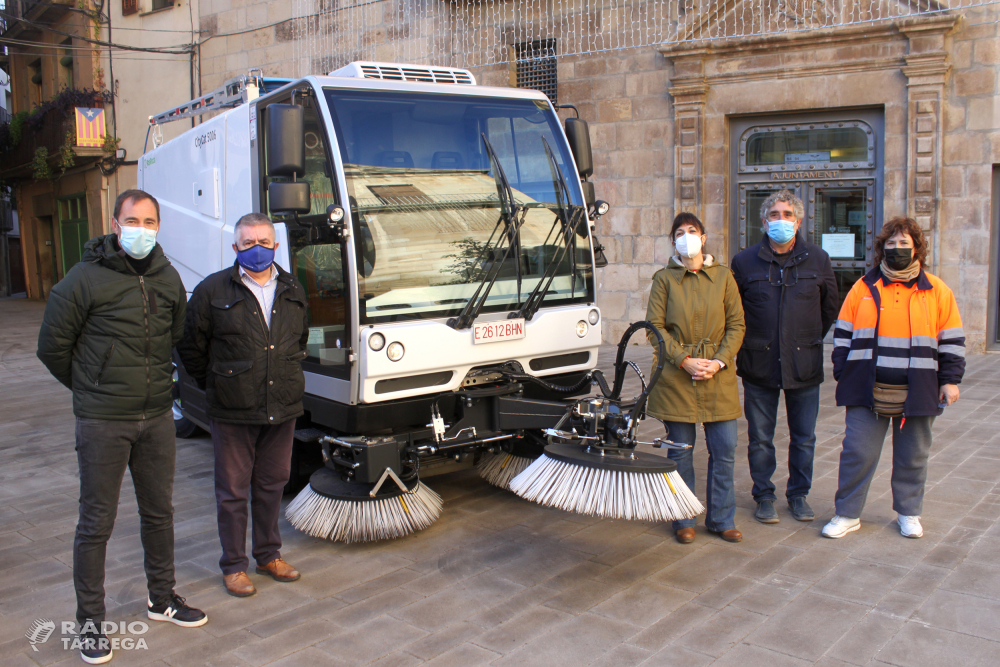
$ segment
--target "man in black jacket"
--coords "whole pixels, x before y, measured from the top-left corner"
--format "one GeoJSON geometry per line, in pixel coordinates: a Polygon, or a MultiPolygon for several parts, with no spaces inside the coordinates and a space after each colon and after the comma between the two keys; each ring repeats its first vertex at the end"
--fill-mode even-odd
{"type": "Polygon", "coordinates": [[[789,476],[785,495],[793,517],[801,522],[814,520],[814,513],[805,499],[811,489],[815,442],[815,428],[819,405],[819,386],[823,381],[823,339],[838,316],[839,294],[828,253],[798,234],[804,214],[803,202],[791,192],[784,189],[767,197],[760,210],[766,236],[760,243],[735,255],[731,266],[742,296],[747,332],[737,359],[737,374],[744,380],[744,411],[748,421],[749,458],[757,520],[764,523],[780,522],[774,506],[776,486],[770,481],[777,465],[773,441],[780,391],[784,391],[790,439],[788,460],[789,476]]]}
{"type": "Polygon", "coordinates": [[[125,469],[130,468],[141,518],[140,530],[148,590],[148,617],[192,628],[208,622],[205,613],[189,607],[175,594],[172,490],[175,470],[175,437],[172,410],[172,349],[183,331],[186,297],[183,283],[155,240],[160,224],[158,202],[140,189],[121,193],[114,206],[113,233],[88,240],[82,259],[51,291],[39,334],[37,355],[51,373],[73,392],[80,483],[79,518],[74,541],[74,577],[83,661],[96,665],[111,660],[112,648],[100,630],[105,615],[104,586],[106,545],[112,533],[125,469]]]}
{"type": "Polygon", "coordinates": [[[186,371],[205,389],[215,454],[215,482],[219,534],[223,552],[220,561],[227,593],[242,598],[257,592],[246,572],[249,564],[245,551],[249,496],[253,517],[252,543],[257,572],[283,582],[297,580],[300,574],[280,557],[281,538],[278,525],[282,492],[289,477],[296,418],[303,413],[304,377],[300,362],[306,355],[308,324],[305,291],[294,277],[275,263],[275,228],[267,215],[252,213],[241,217],[234,227],[234,249],[238,255],[235,265],[206,277],[194,291],[188,307],[184,336],[177,349],[186,371]]]}

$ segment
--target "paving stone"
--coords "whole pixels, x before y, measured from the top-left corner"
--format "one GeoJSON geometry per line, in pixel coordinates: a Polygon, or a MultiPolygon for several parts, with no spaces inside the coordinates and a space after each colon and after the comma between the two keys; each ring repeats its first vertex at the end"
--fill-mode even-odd
{"type": "Polygon", "coordinates": [[[878,661],[901,667],[939,667],[943,665],[957,664],[955,659],[960,655],[962,667],[985,667],[997,664],[997,655],[1000,655],[1000,644],[966,634],[961,634],[909,621],[878,654],[878,661]]]}
{"type": "Polygon", "coordinates": [[[681,589],[668,587],[650,582],[640,582],[614,595],[591,609],[593,613],[627,622],[640,627],[647,627],[659,620],[694,597],[693,593],[681,589]]]}
{"type": "Polygon", "coordinates": [[[983,599],[946,590],[939,589],[929,596],[913,616],[913,620],[943,629],[984,638],[1000,643],[1000,600],[983,599]]]}
{"type": "Polygon", "coordinates": [[[393,612],[393,616],[428,631],[435,631],[463,620],[481,609],[491,606],[513,595],[524,588],[502,578],[490,577],[486,574],[478,576],[445,589],[393,612]]]}
{"type": "Polygon", "coordinates": [[[749,589],[756,585],[757,581],[736,575],[731,575],[709,589],[695,597],[693,601],[698,604],[718,609],[724,607],[749,589]]]}
{"type": "Polygon", "coordinates": [[[591,614],[587,613],[575,617],[496,660],[493,664],[499,667],[506,667],[516,665],[526,667],[550,667],[555,664],[588,664],[600,658],[603,654],[629,639],[639,630],[636,626],[591,614]]]}
{"type": "Polygon", "coordinates": [[[572,615],[542,605],[529,610],[485,632],[474,640],[476,644],[497,652],[505,654],[525,644],[532,639],[571,619],[572,615]]]}
{"type": "Polygon", "coordinates": [[[766,616],[735,607],[729,606],[715,613],[678,640],[678,644],[687,648],[716,657],[722,656],[766,620],[766,616]]]}
{"type": "Polygon", "coordinates": [[[699,593],[709,588],[756,557],[753,552],[741,550],[732,545],[720,545],[708,544],[648,578],[653,581],[669,586],[681,588],[699,593]]]}
{"type": "Polygon", "coordinates": [[[382,617],[356,628],[336,634],[315,646],[347,665],[364,665],[393,652],[400,647],[426,636],[427,632],[404,622],[390,617],[382,617]]]}
{"type": "Polygon", "coordinates": [[[691,650],[681,646],[670,645],[664,648],[645,661],[641,663],[642,667],[703,667],[714,662],[715,658],[709,655],[691,650]]]}
{"type": "Polygon", "coordinates": [[[354,627],[407,606],[425,598],[421,595],[405,589],[395,588],[339,609],[328,614],[328,618],[335,623],[346,628],[354,627]]]}
{"type": "Polygon", "coordinates": [[[779,573],[752,587],[733,601],[730,605],[761,614],[768,615],[774,614],[809,588],[810,582],[783,575],[779,573]]]}
{"type": "Polygon", "coordinates": [[[591,663],[589,667],[633,667],[642,663],[653,654],[649,651],[645,650],[629,644],[620,644],[606,653],[597,660],[591,663]]]}
{"type": "Polygon", "coordinates": [[[863,617],[867,610],[865,606],[844,600],[827,597],[810,591],[800,596],[772,616],[747,638],[747,642],[789,655],[812,661],[820,657],[863,617]]]}
{"type": "Polygon", "coordinates": [[[812,591],[848,600],[873,605],[907,573],[905,568],[850,558],[838,565],[813,586],[812,591]]]}
{"type": "Polygon", "coordinates": [[[464,643],[422,664],[432,667],[473,667],[477,665],[489,663],[498,658],[498,654],[470,643],[464,643]]]}
{"type": "Polygon", "coordinates": [[[429,659],[439,655],[452,648],[475,638],[483,633],[483,628],[472,623],[459,623],[428,635],[403,647],[404,652],[423,659],[429,659]]]}
{"type": "Polygon", "coordinates": [[[955,567],[953,572],[941,583],[940,588],[957,592],[966,593],[973,596],[1000,599],[1000,566],[992,566],[987,564],[969,561],[971,562],[963,562],[955,567]]]}
{"type": "Polygon", "coordinates": [[[713,663],[714,666],[723,667],[808,667],[812,662],[750,644],[740,643],[718,660],[713,663]]]}

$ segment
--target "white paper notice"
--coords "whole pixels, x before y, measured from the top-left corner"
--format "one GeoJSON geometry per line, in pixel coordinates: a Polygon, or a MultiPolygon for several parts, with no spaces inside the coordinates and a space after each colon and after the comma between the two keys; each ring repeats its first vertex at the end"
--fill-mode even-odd
{"type": "Polygon", "coordinates": [[[855,234],[837,234],[822,234],[822,249],[828,253],[830,257],[839,258],[853,258],[855,253],[855,234]]]}

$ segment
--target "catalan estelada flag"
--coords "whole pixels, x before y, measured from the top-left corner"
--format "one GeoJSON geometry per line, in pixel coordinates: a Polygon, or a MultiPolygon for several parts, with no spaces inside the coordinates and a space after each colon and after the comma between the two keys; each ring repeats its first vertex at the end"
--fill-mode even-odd
{"type": "Polygon", "coordinates": [[[76,124],[77,146],[86,147],[103,147],[105,136],[105,117],[103,109],[76,107],[75,112],[76,124]]]}

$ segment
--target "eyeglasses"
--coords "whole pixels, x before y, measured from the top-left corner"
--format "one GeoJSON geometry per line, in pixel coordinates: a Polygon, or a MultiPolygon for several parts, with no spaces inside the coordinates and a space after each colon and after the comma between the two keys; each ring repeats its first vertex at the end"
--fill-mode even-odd
{"type": "Polygon", "coordinates": [[[797,264],[788,264],[783,268],[777,268],[777,280],[774,275],[776,267],[774,263],[769,264],[769,274],[768,278],[771,286],[786,287],[790,287],[797,284],[798,276],[797,264]]]}

